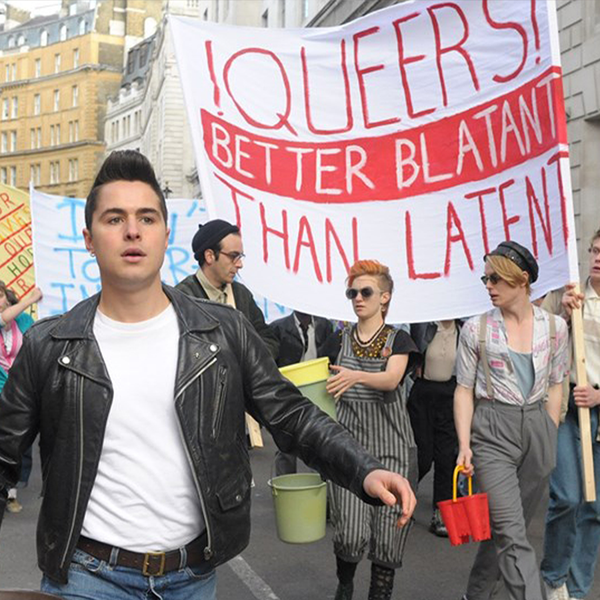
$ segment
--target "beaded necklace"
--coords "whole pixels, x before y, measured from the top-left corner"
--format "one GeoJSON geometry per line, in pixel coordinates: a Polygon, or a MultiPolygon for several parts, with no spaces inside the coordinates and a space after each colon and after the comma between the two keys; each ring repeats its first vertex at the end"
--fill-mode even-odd
{"type": "Polygon", "coordinates": [[[359,358],[373,358],[371,359],[381,358],[381,352],[387,340],[389,333],[392,329],[391,326],[386,326],[384,322],[383,327],[378,330],[368,343],[368,346],[362,346],[356,338],[356,328],[355,328],[351,337],[352,349],[355,356],[359,358]]]}

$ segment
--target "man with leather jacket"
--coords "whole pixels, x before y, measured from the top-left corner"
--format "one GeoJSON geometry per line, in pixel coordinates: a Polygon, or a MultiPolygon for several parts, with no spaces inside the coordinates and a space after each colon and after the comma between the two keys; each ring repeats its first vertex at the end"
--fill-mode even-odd
{"type": "Polygon", "coordinates": [[[297,453],[306,463],[369,502],[402,503],[401,525],[411,517],[416,500],[405,478],[384,470],[353,438],[281,377],[266,347],[244,317],[229,306],[195,299],[161,283],[160,270],[169,238],[166,203],[149,161],[136,151],[112,152],[101,168],[86,202],[84,238],[87,250],[97,257],[103,290],[61,316],[44,319],[29,329],[0,398],[0,519],[8,490],[17,481],[22,453],[40,433],[44,494],[37,534],[38,562],[43,573],[42,590],[69,599],[108,597],[117,599],[157,594],[169,600],[215,600],[215,568],[241,552],[249,541],[250,489],[251,474],[244,434],[244,411],[248,411],[271,432],[281,450],[297,453]]]}

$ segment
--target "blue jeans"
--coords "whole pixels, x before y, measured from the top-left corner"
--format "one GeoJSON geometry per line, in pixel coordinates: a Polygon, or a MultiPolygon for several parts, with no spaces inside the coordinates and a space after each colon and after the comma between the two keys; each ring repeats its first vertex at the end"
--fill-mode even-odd
{"type": "Polygon", "coordinates": [[[583,599],[592,587],[600,540],[600,443],[596,441],[599,408],[590,409],[592,429],[594,465],[597,499],[595,503],[585,503],[583,496],[580,437],[577,412],[571,404],[564,423],[559,426],[557,450],[557,464],[550,480],[550,498],[546,521],[544,548],[544,556],[541,566],[542,577],[551,587],[559,587],[566,582],[570,597],[583,599]]]}
{"type": "Polygon", "coordinates": [[[69,569],[67,584],[59,584],[44,576],[42,580],[41,591],[59,596],[67,600],[187,600],[191,598],[195,600],[216,600],[216,573],[214,569],[205,573],[206,569],[187,567],[171,572],[159,577],[152,576],[146,577],[138,570],[120,566],[113,566],[82,551],[76,550],[69,569]]]}

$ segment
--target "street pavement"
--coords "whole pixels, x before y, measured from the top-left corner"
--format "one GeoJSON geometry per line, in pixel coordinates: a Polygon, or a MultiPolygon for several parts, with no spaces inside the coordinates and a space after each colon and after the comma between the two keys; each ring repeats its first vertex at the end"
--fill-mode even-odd
{"type": "MultiPolygon", "coordinates": [[[[332,552],[330,527],[325,539],[315,543],[300,545],[285,544],[277,539],[270,489],[268,485],[275,448],[269,436],[265,435],[265,448],[252,450],[251,457],[256,485],[253,489],[252,519],[253,525],[251,543],[241,556],[218,569],[218,600],[333,600],[336,585],[334,560],[332,552]]],[[[431,477],[427,476],[420,486],[419,501],[414,524],[405,555],[405,565],[397,574],[393,598],[416,600],[461,600],[476,548],[475,543],[452,548],[448,540],[436,537],[427,531],[431,514],[431,477]]],[[[39,589],[40,574],[36,566],[35,543],[35,528],[40,502],[39,494],[41,487],[39,465],[35,455],[34,471],[28,488],[18,493],[24,508],[20,514],[6,514],[0,534],[0,589],[39,589]]],[[[354,600],[367,600],[370,564],[363,560],[357,572],[354,600]]],[[[545,508],[544,500],[530,529],[530,537],[540,557],[545,508]]],[[[600,575],[588,598],[600,599],[600,575]]],[[[497,595],[497,600],[508,600],[503,590],[497,595]]]]}

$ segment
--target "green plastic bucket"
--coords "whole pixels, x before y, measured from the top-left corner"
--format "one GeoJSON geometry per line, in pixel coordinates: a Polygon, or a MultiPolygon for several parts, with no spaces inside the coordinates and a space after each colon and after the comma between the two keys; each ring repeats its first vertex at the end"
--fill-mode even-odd
{"type": "Polygon", "coordinates": [[[274,504],[278,538],[283,542],[297,544],[313,542],[323,538],[326,532],[326,509],[327,497],[326,484],[317,473],[299,473],[279,476],[270,480],[267,484],[271,487],[274,504]]]}
{"type": "Polygon", "coordinates": [[[330,375],[329,370],[329,359],[326,357],[294,364],[281,368],[280,372],[293,383],[297,386],[300,392],[335,420],[336,418],[336,410],[334,398],[326,391],[326,382],[330,375]]]}

